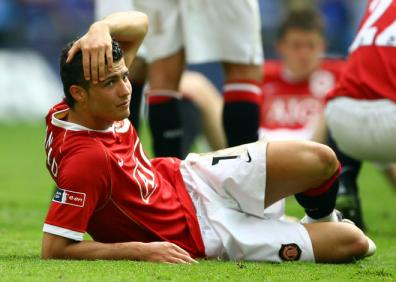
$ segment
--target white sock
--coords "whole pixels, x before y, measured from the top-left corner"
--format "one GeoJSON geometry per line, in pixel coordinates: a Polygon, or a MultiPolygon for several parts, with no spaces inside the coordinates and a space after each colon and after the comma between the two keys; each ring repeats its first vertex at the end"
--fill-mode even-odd
{"type": "Polygon", "coordinates": [[[365,255],[364,255],[365,257],[373,255],[376,251],[376,246],[374,242],[368,237],[366,235],[366,237],[368,241],[368,249],[365,255]]]}
{"type": "Polygon", "coordinates": [[[335,210],[333,210],[330,214],[324,217],[318,219],[314,219],[307,215],[307,214],[302,218],[300,222],[304,224],[314,223],[321,222],[338,222],[339,220],[338,218],[335,210]]]}

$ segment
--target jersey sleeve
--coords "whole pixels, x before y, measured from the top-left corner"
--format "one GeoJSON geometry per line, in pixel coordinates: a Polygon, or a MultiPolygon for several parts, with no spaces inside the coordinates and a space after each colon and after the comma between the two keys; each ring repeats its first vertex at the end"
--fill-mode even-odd
{"type": "Polygon", "coordinates": [[[110,195],[111,184],[108,164],[105,153],[101,147],[97,146],[92,148],[82,148],[62,160],[57,179],[57,186],[44,224],[43,231],[49,233],[78,241],[83,240],[83,236],[87,229],[90,219],[97,208],[99,208],[103,205],[110,195]]]}

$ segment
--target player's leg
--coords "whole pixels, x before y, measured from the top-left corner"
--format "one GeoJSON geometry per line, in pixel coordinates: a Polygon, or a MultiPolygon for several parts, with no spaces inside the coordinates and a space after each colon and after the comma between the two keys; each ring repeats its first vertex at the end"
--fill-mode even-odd
{"type": "Polygon", "coordinates": [[[182,147],[182,155],[187,156],[189,152],[191,152],[195,141],[201,131],[201,127],[200,118],[201,116],[200,111],[195,103],[189,99],[184,97],[181,101],[181,105],[180,109],[182,125],[183,132],[182,147]]]}
{"type": "Polygon", "coordinates": [[[149,97],[149,121],[153,137],[154,151],[157,156],[173,156],[182,157],[182,129],[180,113],[180,100],[181,96],[178,90],[180,78],[184,67],[184,59],[183,44],[181,13],[178,1],[170,0],[163,0],[159,1],[149,0],[134,0],[136,9],[147,14],[150,22],[150,28],[144,42],[147,52],[147,61],[150,63],[149,68],[149,82],[150,86],[149,97]]]}
{"type": "Polygon", "coordinates": [[[262,140],[257,142],[199,155],[193,154],[186,159],[186,163],[192,166],[194,170],[205,177],[215,192],[223,197],[231,197],[237,203],[235,208],[246,213],[262,217],[264,209],[276,202],[290,195],[296,195],[296,199],[304,208],[309,217],[307,223],[320,219],[337,221],[334,212],[337,189],[336,179],[339,169],[339,164],[334,153],[328,146],[308,141],[278,141],[268,142],[262,140]]]}
{"type": "Polygon", "coordinates": [[[183,167],[182,171],[186,179],[194,179],[194,181],[187,181],[187,190],[190,194],[200,219],[200,224],[205,230],[203,237],[207,256],[212,257],[233,260],[274,261],[272,262],[292,261],[321,262],[345,262],[352,261],[374,253],[376,248],[373,242],[369,243],[369,239],[356,227],[351,224],[339,222],[330,222],[309,224],[303,225],[299,223],[273,219],[265,219],[255,216],[251,216],[238,210],[231,200],[213,193],[207,182],[199,182],[200,177],[190,170],[188,173],[183,167]]]}
{"type": "Polygon", "coordinates": [[[275,141],[268,143],[267,152],[267,169],[266,192],[265,206],[268,206],[277,201],[288,196],[303,192],[307,190],[319,187],[325,182],[333,177],[337,172],[339,165],[335,154],[328,146],[313,142],[307,141],[275,141]]]}
{"type": "Polygon", "coordinates": [[[260,113],[260,106],[262,98],[261,82],[262,82],[262,65],[255,65],[228,63],[223,63],[225,73],[226,81],[223,88],[224,105],[223,112],[223,124],[229,146],[234,146],[256,141],[258,138],[258,133],[260,113]]]}
{"type": "Polygon", "coordinates": [[[143,94],[143,90],[145,83],[147,75],[147,65],[145,61],[142,57],[136,57],[131,67],[130,74],[130,79],[132,87],[132,94],[130,106],[130,114],[129,119],[132,123],[136,130],[139,131],[140,121],[140,108],[143,94]]]}
{"type": "Polygon", "coordinates": [[[325,112],[328,126],[333,137],[339,148],[344,152],[355,159],[379,162],[394,162],[396,159],[396,149],[394,140],[396,140],[396,103],[386,99],[376,100],[360,100],[344,97],[332,99],[327,105],[325,112]]]}
{"type": "Polygon", "coordinates": [[[226,80],[224,87],[224,102],[223,123],[228,141],[228,146],[234,146],[256,141],[258,137],[257,133],[259,116],[258,108],[261,103],[261,88],[263,55],[261,41],[259,4],[257,0],[221,0],[205,2],[206,1],[187,0],[180,1],[183,11],[183,29],[186,46],[187,63],[200,63],[214,61],[222,61],[226,80]]]}
{"type": "Polygon", "coordinates": [[[335,202],[338,189],[337,177],[339,172],[339,164],[334,152],[328,146],[308,141],[286,141],[282,142],[269,142],[267,149],[267,174],[265,190],[265,207],[269,206],[273,203],[281,199],[291,195],[295,195],[296,199],[305,210],[308,217],[306,219],[308,223],[317,220],[327,220],[336,221],[337,219],[334,213],[335,202]]]}
{"type": "Polygon", "coordinates": [[[361,230],[352,224],[341,222],[321,222],[323,223],[305,224],[304,226],[308,232],[311,240],[315,259],[316,262],[346,262],[361,258],[368,255],[372,255],[375,251],[375,245],[371,242],[370,244],[368,239],[361,230]]]}
{"type": "Polygon", "coordinates": [[[341,151],[339,149],[330,134],[326,143],[333,149],[336,154],[338,159],[342,165],[342,169],[339,178],[339,188],[336,205],[337,209],[342,213],[343,217],[352,220],[360,229],[365,230],[365,225],[363,219],[359,194],[357,180],[360,171],[361,165],[361,161],[359,161],[350,157],[341,151]]]}
{"type": "Polygon", "coordinates": [[[221,95],[213,84],[203,75],[197,72],[185,71],[183,74],[180,85],[180,91],[183,95],[185,97],[193,102],[199,109],[201,117],[202,128],[209,143],[212,149],[216,150],[225,148],[226,144],[224,132],[221,121],[223,102],[221,95]]]}
{"type": "Polygon", "coordinates": [[[166,58],[156,60],[149,65],[149,80],[150,88],[148,102],[149,100],[149,122],[151,129],[153,138],[154,150],[156,156],[173,156],[181,158],[184,157],[182,148],[183,132],[181,116],[181,95],[178,91],[180,79],[184,68],[184,51],[182,50],[166,58]]]}
{"type": "Polygon", "coordinates": [[[361,166],[361,162],[350,157],[341,151],[339,149],[327,128],[326,121],[323,113],[322,113],[316,126],[315,129],[312,140],[320,143],[327,144],[335,153],[342,166],[342,169],[339,178],[339,188],[337,197],[336,208],[342,213],[343,217],[351,220],[360,228],[364,231],[365,226],[362,218],[360,200],[358,193],[357,179],[361,166]]]}

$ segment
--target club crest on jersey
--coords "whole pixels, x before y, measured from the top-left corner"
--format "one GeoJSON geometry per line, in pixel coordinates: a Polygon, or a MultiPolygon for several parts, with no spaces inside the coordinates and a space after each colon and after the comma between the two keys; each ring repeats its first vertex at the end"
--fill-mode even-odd
{"type": "Polygon", "coordinates": [[[79,207],[83,207],[85,203],[86,194],[84,193],[76,192],[59,188],[58,187],[53,198],[53,201],[58,203],[70,205],[79,207]]]}
{"type": "Polygon", "coordinates": [[[278,253],[280,258],[284,261],[294,261],[299,260],[302,252],[300,248],[297,244],[293,243],[289,243],[291,244],[282,244],[282,245],[278,253]]]}

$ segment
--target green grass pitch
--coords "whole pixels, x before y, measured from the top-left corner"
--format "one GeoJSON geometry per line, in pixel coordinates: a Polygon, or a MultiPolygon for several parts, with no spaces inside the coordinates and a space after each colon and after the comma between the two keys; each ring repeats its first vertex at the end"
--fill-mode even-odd
{"type": "MultiPolygon", "coordinates": [[[[370,165],[365,165],[359,180],[361,187],[365,217],[370,230],[369,234],[377,244],[378,250],[376,256],[354,263],[343,265],[294,263],[277,264],[245,262],[226,262],[201,260],[198,265],[166,265],[141,262],[121,261],[45,261],[40,259],[41,231],[46,211],[52,196],[53,184],[45,168],[45,159],[43,146],[45,129],[43,124],[30,124],[0,125],[1,136],[0,141],[0,281],[310,281],[345,281],[354,280],[359,281],[396,280],[396,193],[377,171],[370,165]]],[[[289,201],[288,213],[298,216],[302,216],[302,211],[293,201],[289,201]]]]}

